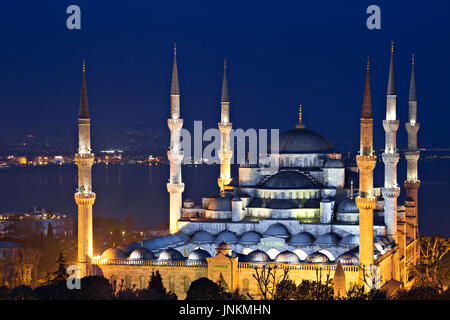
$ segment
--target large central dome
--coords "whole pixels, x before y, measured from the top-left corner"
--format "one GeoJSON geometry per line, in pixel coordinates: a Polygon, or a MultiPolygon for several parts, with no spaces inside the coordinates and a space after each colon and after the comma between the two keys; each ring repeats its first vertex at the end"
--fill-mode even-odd
{"type": "Polygon", "coordinates": [[[297,154],[302,153],[330,153],[334,152],[334,147],[329,141],[319,134],[311,130],[304,128],[296,128],[283,133],[279,137],[279,154],[288,153],[293,153],[297,154]]]}

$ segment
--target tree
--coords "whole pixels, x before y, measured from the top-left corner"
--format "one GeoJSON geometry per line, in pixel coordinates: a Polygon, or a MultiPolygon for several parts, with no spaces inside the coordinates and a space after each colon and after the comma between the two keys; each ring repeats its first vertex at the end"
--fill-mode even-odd
{"type": "Polygon", "coordinates": [[[220,286],[216,283],[207,278],[202,277],[192,282],[189,288],[187,293],[186,300],[223,300],[228,297],[220,286]]]}
{"type": "Polygon", "coordinates": [[[287,279],[288,275],[288,269],[284,269],[284,273],[280,281],[278,277],[277,272],[277,266],[264,264],[262,267],[255,267],[254,270],[253,276],[257,282],[259,288],[262,295],[263,300],[269,300],[273,299],[276,293],[276,287],[278,282],[282,281],[287,279]]]}
{"type": "Polygon", "coordinates": [[[416,265],[409,265],[409,274],[415,278],[415,285],[421,287],[434,287],[441,291],[443,291],[444,286],[448,284],[450,277],[450,267],[445,263],[445,259],[449,257],[447,254],[450,249],[450,241],[444,237],[436,236],[426,236],[421,237],[420,260],[416,265]]]}
{"type": "Polygon", "coordinates": [[[52,275],[52,282],[56,282],[60,281],[65,280],[68,278],[67,270],[66,261],[64,257],[63,253],[60,253],[58,260],[56,262],[56,270],[52,275]]]}
{"type": "Polygon", "coordinates": [[[141,290],[137,290],[136,294],[138,299],[145,300],[176,300],[177,296],[173,293],[168,293],[162,282],[162,278],[158,270],[156,272],[152,271],[148,286],[146,289],[141,290]]]}
{"type": "Polygon", "coordinates": [[[293,281],[289,279],[286,279],[281,281],[277,284],[276,291],[274,298],[274,300],[296,300],[297,298],[297,286],[293,281]]]}

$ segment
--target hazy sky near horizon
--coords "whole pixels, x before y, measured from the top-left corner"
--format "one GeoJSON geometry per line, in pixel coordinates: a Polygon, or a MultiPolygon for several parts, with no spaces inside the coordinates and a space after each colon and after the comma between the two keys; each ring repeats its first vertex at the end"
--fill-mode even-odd
{"type": "Polygon", "coordinates": [[[359,120],[367,55],[371,57],[371,79],[375,126],[375,146],[384,146],[384,134],[381,121],[385,116],[385,97],[389,64],[390,40],[395,41],[395,67],[398,99],[397,113],[401,123],[398,139],[399,147],[407,145],[404,123],[407,119],[408,97],[412,52],[416,53],[416,78],[419,103],[418,120],[421,124],[419,146],[448,146],[450,109],[449,79],[450,69],[450,1],[298,1],[294,2],[280,1],[36,1],[2,2],[0,13],[2,47],[0,57],[2,64],[0,80],[0,134],[50,132],[58,135],[75,131],[81,82],[81,59],[86,58],[88,95],[94,132],[96,126],[134,126],[165,127],[169,112],[169,94],[173,46],[176,41],[181,93],[181,113],[187,128],[192,128],[193,120],[203,120],[205,128],[217,126],[220,111],[219,104],[224,57],[228,60],[228,75],[231,103],[231,120],[235,128],[292,128],[297,121],[298,105],[302,103],[304,121],[307,127],[321,133],[334,143],[347,141],[357,147],[359,139],[359,120]],[[66,26],[66,8],[73,3],[81,7],[81,30],[68,30],[66,26]],[[366,9],[371,3],[381,7],[381,30],[368,30],[366,26],[366,9]]]}

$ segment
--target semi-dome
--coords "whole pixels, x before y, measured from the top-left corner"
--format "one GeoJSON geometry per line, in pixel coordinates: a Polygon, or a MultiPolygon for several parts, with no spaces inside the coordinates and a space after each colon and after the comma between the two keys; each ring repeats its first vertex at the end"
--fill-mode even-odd
{"type": "Polygon", "coordinates": [[[285,132],[280,135],[279,140],[279,154],[292,153],[296,154],[305,153],[332,153],[334,149],[333,145],[329,141],[319,134],[311,130],[304,128],[296,128],[285,132]]]}
{"type": "Polygon", "coordinates": [[[349,198],[344,200],[338,205],[338,209],[337,212],[340,213],[359,213],[359,210],[356,204],[355,199],[351,199],[349,198]]]}
{"type": "Polygon", "coordinates": [[[177,244],[182,243],[183,243],[189,240],[189,236],[186,234],[182,232],[178,232],[174,234],[172,234],[172,237],[173,241],[177,243],[177,244]]]}
{"type": "Polygon", "coordinates": [[[324,254],[320,252],[314,252],[306,257],[305,261],[312,263],[326,263],[330,261],[328,257],[324,254]]]}
{"type": "Polygon", "coordinates": [[[341,255],[336,258],[336,262],[338,262],[340,261],[342,265],[359,265],[359,258],[354,255],[348,252],[345,253],[341,255]]]}
{"type": "Polygon", "coordinates": [[[103,253],[101,256],[102,259],[125,259],[127,256],[127,254],[118,248],[110,248],[103,252],[103,253]]]}
{"type": "Polygon", "coordinates": [[[289,244],[294,245],[309,245],[313,244],[314,238],[310,233],[306,232],[300,232],[291,237],[290,241],[289,239],[289,244]]]}
{"type": "Polygon", "coordinates": [[[217,243],[224,241],[228,243],[234,243],[238,242],[238,239],[235,233],[231,232],[232,231],[225,230],[218,234],[215,240],[216,244],[217,243]]]}
{"type": "Polygon", "coordinates": [[[325,162],[324,167],[325,168],[333,169],[334,168],[344,168],[344,166],[342,161],[338,159],[330,158],[325,162]]]}
{"type": "Polygon", "coordinates": [[[271,189],[314,189],[318,186],[306,176],[300,172],[292,171],[281,171],[271,177],[263,184],[264,188],[271,189]]]}
{"type": "Polygon", "coordinates": [[[339,235],[333,232],[329,232],[331,233],[328,233],[318,236],[314,242],[314,244],[321,245],[336,245],[340,242],[341,238],[339,235]]]}
{"type": "Polygon", "coordinates": [[[169,260],[173,261],[177,261],[184,260],[184,258],[182,254],[178,251],[172,248],[170,248],[162,251],[159,256],[158,259],[159,260],[169,261],[169,260]]]}
{"type": "Polygon", "coordinates": [[[344,236],[340,242],[339,244],[341,245],[348,246],[354,246],[359,245],[359,235],[351,234],[350,235],[344,236]]]}
{"type": "Polygon", "coordinates": [[[239,241],[242,244],[255,244],[259,243],[260,239],[260,234],[254,231],[248,231],[243,234],[242,235],[239,241]]]}
{"type": "Polygon", "coordinates": [[[206,231],[202,230],[197,232],[192,236],[191,241],[195,243],[201,244],[202,243],[209,243],[214,242],[215,238],[213,235],[206,231]]]}
{"type": "Polygon", "coordinates": [[[275,258],[275,262],[282,263],[288,263],[286,264],[295,263],[300,263],[300,260],[298,256],[294,253],[286,250],[278,254],[275,258]]]}
{"type": "Polygon", "coordinates": [[[245,261],[250,262],[268,262],[270,261],[270,257],[269,256],[266,252],[259,250],[255,250],[246,255],[245,261]]]}
{"type": "Polygon", "coordinates": [[[133,250],[130,255],[128,259],[131,260],[151,260],[156,259],[155,255],[149,250],[145,248],[138,248],[134,250],[133,250]]]}
{"type": "Polygon", "coordinates": [[[273,199],[268,203],[269,208],[274,209],[291,209],[300,207],[293,201],[288,199],[273,199]]]}
{"type": "Polygon", "coordinates": [[[271,236],[275,237],[286,238],[290,236],[290,234],[288,230],[283,224],[279,223],[275,223],[275,224],[270,225],[267,230],[263,233],[263,236],[271,236]]]}
{"type": "Polygon", "coordinates": [[[231,211],[231,199],[227,197],[218,197],[210,199],[207,209],[209,210],[220,211],[231,211]]]}
{"type": "Polygon", "coordinates": [[[187,260],[196,261],[206,261],[206,257],[207,258],[212,256],[205,250],[198,248],[189,253],[187,260]]]}

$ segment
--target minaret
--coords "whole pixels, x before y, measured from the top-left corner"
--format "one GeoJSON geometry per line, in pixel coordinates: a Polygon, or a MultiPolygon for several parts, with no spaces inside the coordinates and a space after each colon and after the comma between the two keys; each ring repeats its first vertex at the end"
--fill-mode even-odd
{"type": "Polygon", "coordinates": [[[373,121],[370,86],[369,71],[369,59],[368,59],[362,110],[360,122],[360,149],[359,154],[356,159],[359,170],[359,195],[355,199],[359,212],[359,256],[360,274],[359,278],[360,284],[367,285],[367,274],[374,262],[373,237],[373,211],[376,207],[376,197],[373,196],[373,173],[376,163],[376,157],[373,151],[373,121]]]}
{"type": "Polygon", "coordinates": [[[85,63],[83,58],[83,66],[82,85],[79,112],[78,120],[79,136],[79,147],[78,152],[75,156],[75,161],[78,168],[78,188],[75,194],[75,200],[78,207],[78,264],[81,270],[81,278],[91,274],[90,269],[90,260],[93,255],[92,209],[96,196],[92,191],[91,169],[94,161],[95,155],[91,153],[90,132],[90,119],[87,94],[85,72],[85,63]]]}
{"type": "Polygon", "coordinates": [[[414,65],[414,54],[412,57],[412,66],[410,87],[409,96],[409,121],[405,125],[408,136],[408,151],[405,152],[405,157],[407,161],[407,178],[404,183],[406,190],[406,197],[414,199],[415,206],[414,221],[415,237],[418,238],[418,190],[420,186],[420,181],[418,178],[418,165],[417,165],[420,154],[417,145],[417,134],[421,124],[417,122],[417,102],[416,89],[414,65]]]}
{"type": "Polygon", "coordinates": [[[168,120],[168,126],[170,130],[170,147],[167,153],[168,159],[170,163],[170,174],[169,181],[167,184],[167,189],[170,194],[170,213],[169,230],[171,234],[178,232],[178,227],[177,222],[181,217],[182,197],[182,193],[184,190],[184,183],[182,182],[181,171],[181,163],[184,155],[180,143],[180,132],[183,125],[183,119],[180,118],[180,96],[176,57],[176,45],[174,48],[174,57],[172,77],[171,90],[170,94],[171,98],[171,116],[168,120]]]}
{"type": "Polygon", "coordinates": [[[230,102],[228,92],[227,80],[226,75],[226,59],[224,62],[224,72],[222,88],[221,103],[221,120],[218,124],[219,129],[221,133],[221,146],[218,152],[218,154],[220,161],[220,176],[218,179],[218,183],[220,190],[221,197],[225,195],[225,186],[231,182],[230,162],[232,155],[232,151],[230,145],[230,132],[232,128],[232,123],[230,122],[229,111],[230,102]]]}
{"type": "Polygon", "coordinates": [[[387,237],[392,241],[397,242],[396,236],[397,234],[397,201],[400,191],[397,182],[397,164],[399,159],[399,155],[397,152],[396,139],[396,135],[399,125],[399,120],[396,120],[396,96],[395,81],[394,66],[393,43],[392,41],[391,48],[391,55],[389,76],[387,92],[386,115],[386,119],[382,121],[385,132],[385,149],[382,157],[385,167],[384,188],[382,188],[382,194],[384,198],[384,219],[387,230],[387,237]]]}

